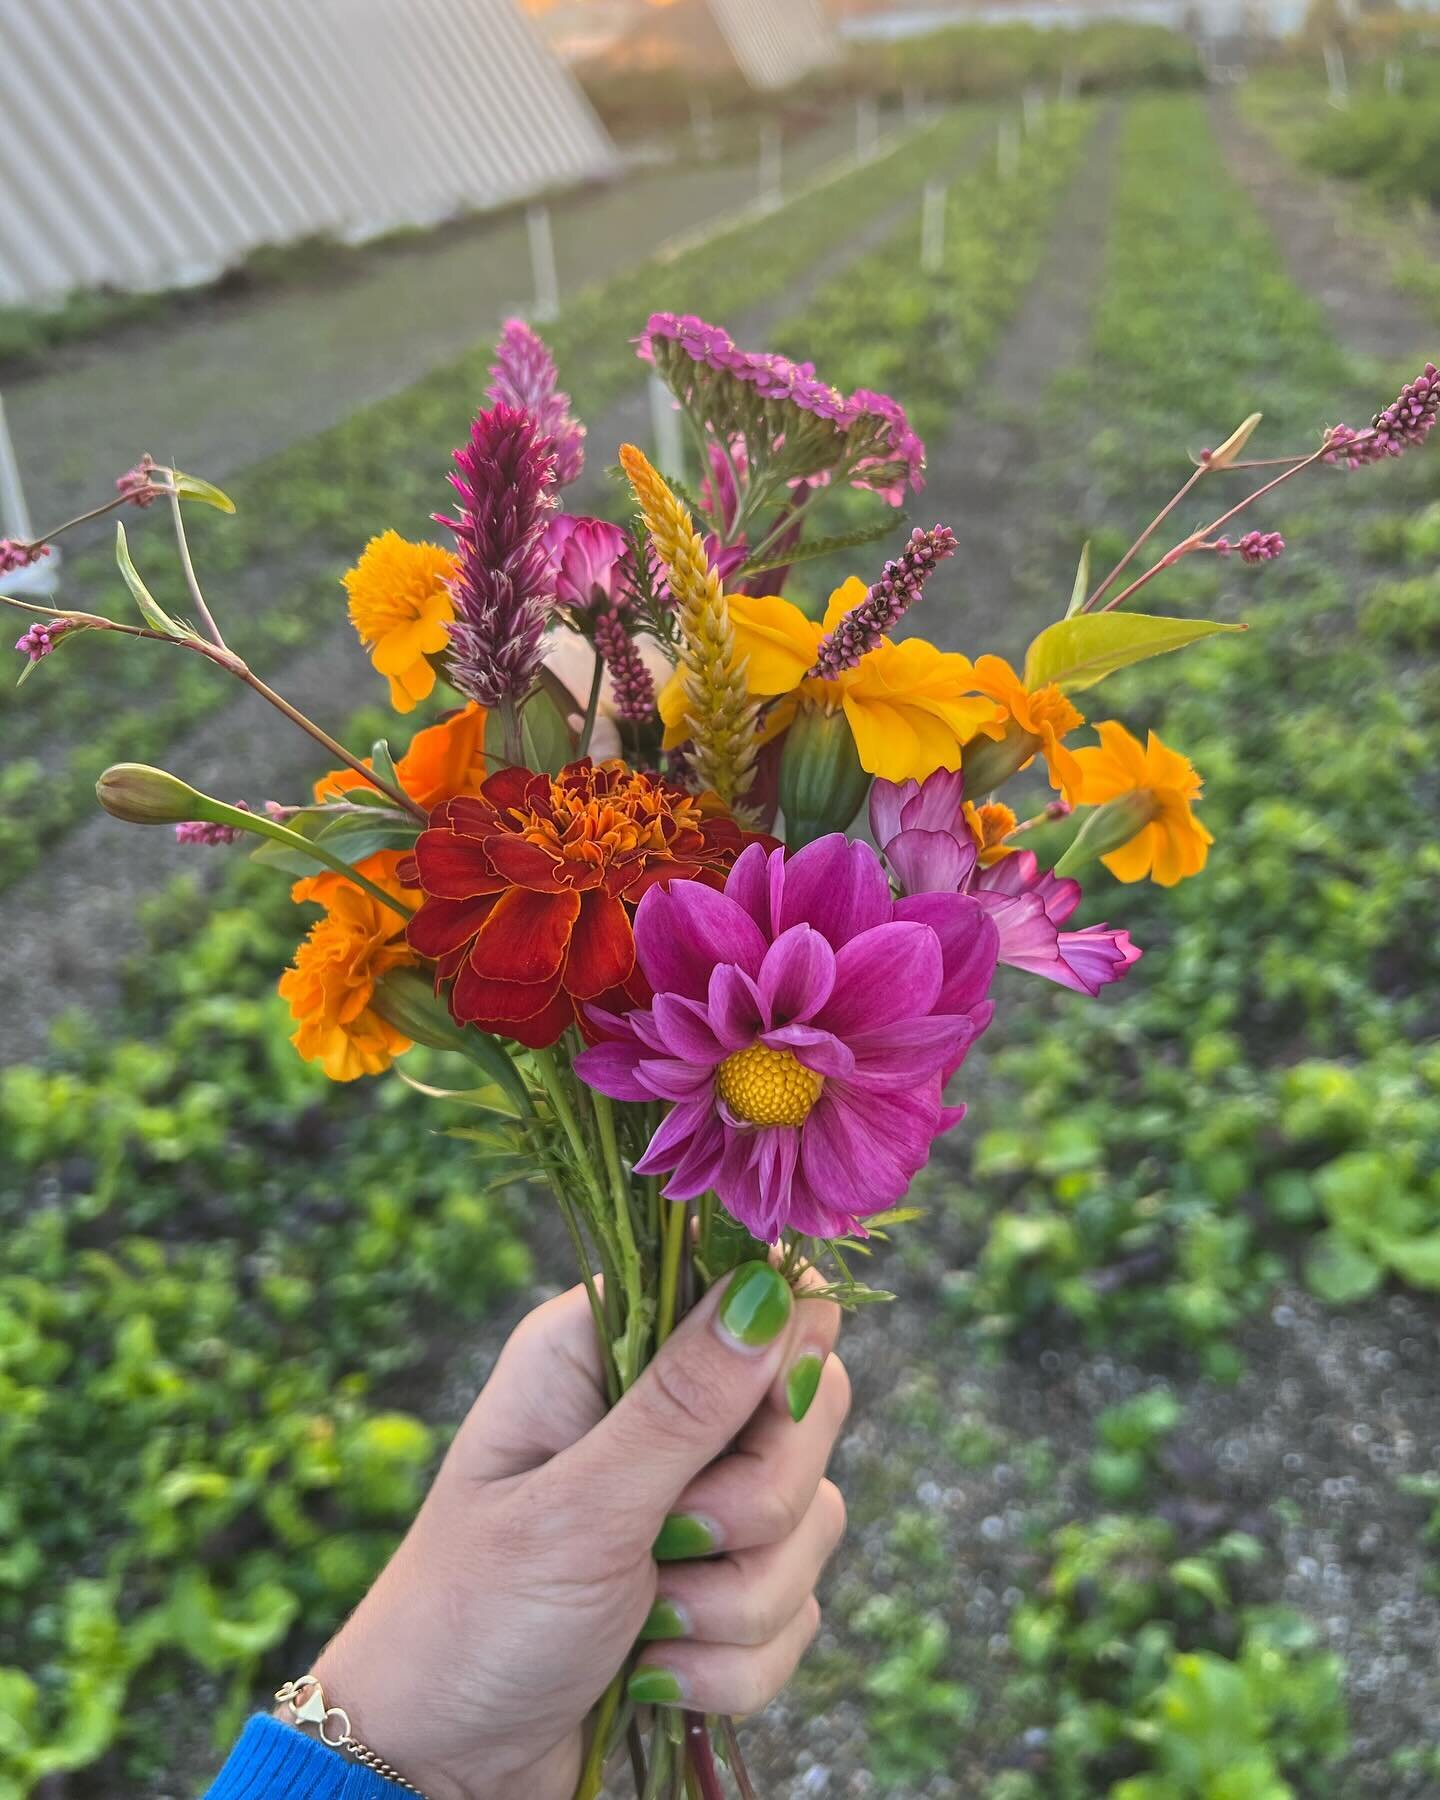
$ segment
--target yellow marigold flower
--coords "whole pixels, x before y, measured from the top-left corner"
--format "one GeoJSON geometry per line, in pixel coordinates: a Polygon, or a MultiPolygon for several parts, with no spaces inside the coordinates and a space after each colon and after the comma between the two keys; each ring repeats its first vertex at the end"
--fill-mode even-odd
{"type": "MultiPolygon", "coordinates": [[[[798,705],[845,713],[863,769],[892,781],[921,780],[939,768],[959,768],[962,744],[999,716],[992,701],[974,695],[975,675],[969,659],[913,637],[898,642],[886,637],[834,680],[807,677],[824,635],[866,597],[866,584],[853,577],[832,593],[823,622],[812,621],[794,604],[780,597],[731,595],[729,605],[736,646],[751,696],[775,702],[766,716],[762,736],[769,737],[788,726],[798,705]]],[[[685,740],[686,732],[682,699],[671,682],[658,701],[669,748],[685,740]]]]}
{"type": "Polygon", "coordinates": [[[1095,806],[1136,795],[1148,802],[1151,817],[1130,840],[1101,860],[1121,882],[1137,882],[1149,875],[1157,884],[1169,887],[1203,869],[1213,836],[1192,813],[1192,802],[1201,794],[1201,778],[1187,758],[1164,745],[1152,730],[1145,747],[1117,721],[1107,721],[1096,726],[1101,744],[1074,752],[1081,776],[1079,802],[1095,806]]]}
{"type": "Polygon", "coordinates": [[[1044,757],[1051,785],[1074,804],[1080,777],[1074,754],[1060,740],[1085,722],[1084,717],[1054,682],[1030,691],[1008,662],[997,655],[985,654],[975,661],[975,686],[1005,710],[998,723],[983,728],[984,735],[999,740],[1016,739],[1015,753],[1028,748],[1030,753],[1018,767],[1026,767],[1037,753],[1044,757]]]}
{"type": "Polygon", "coordinates": [[[976,805],[966,800],[963,804],[964,816],[979,847],[979,860],[982,866],[989,866],[1018,848],[1005,842],[1017,825],[1017,814],[1008,806],[999,802],[976,805]]]}
{"type": "Polygon", "coordinates": [[[618,456],[634,492],[656,552],[664,565],[678,615],[682,657],[677,674],[685,724],[682,736],[694,740],[694,774],[700,787],[713,790],[732,810],[751,785],[759,742],[756,727],[758,709],[747,687],[729,605],[689,513],[639,449],[623,444],[618,456]]]}
{"type": "Polygon", "coordinates": [[[436,673],[427,658],[445,649],[455,612],[448,585],[457,565],[453,554],[434,544],[409,542],[391,529],[370,540],[357,564],[344,575],[350,620],[377,669],[389,681],[391,705],[404,714],[433,690],[436,673]]]}
{"type": "Polygon", "coordinates": [[[304,1060],[319,1062],[329,1079],[342,1082],[382,1072],[395,1057],[409,1048],[411,1041],[384,1021],[370,1006],[376,983],[392,969],[417,962],[405,939],[404,918],[349,882],[337,881],[325,894],[326,911],[297,950],[293,967],[283,973],[278,988],[298,1026],[291,1039],[304,1060]]]}

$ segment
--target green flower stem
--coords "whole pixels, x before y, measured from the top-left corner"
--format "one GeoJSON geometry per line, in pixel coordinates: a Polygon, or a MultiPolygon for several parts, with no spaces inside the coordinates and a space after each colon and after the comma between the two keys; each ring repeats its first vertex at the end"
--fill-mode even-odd
{"type": "Polygon", "coordinates": [[[685,1240],[688,1234],[689,1208],[685,1201],[665,1202],[662,1217],[662,1265],[656,1327],[656,1350],[668,1339],[676,1324],[679,1276],[685,1240]]]}
{"type": "Polygon", "coordinates": [[[302,852],[367,891],[372,897],[404,919],[411,916],[412,909],[361,874],[351,865],[319,844],[265,816],[242,810],[202,795],[205,802],[204,815],[208,822],[239,828],[302,852]]]}
{"type": "Polygon", "coordinates": [[[606,667],[598,649],[595,655],[595,664],[587,704],[576,747],[576,758],[585,758],[589,753],[598,711],[598,707],[606,667]]]}
{"type": "MultiPolygon", "coordinates": [[[[612,1102],[608,1096],[593,1091],[591,1096],[608,1173],[620,1253],[621,1277],[624,1284],[627,1315],[627,1331],[644,1316],[645,1300],[644,1274],[635,1234],[631,1190],[620,1157],[612,1102]]],[[[627,1366],[620,1369],[621,1387],[628,1388],[639,1375],[644,1341],[637,1332],[628,1346],[627,1366]]]]}
{"type": "Polygon", "coordinates": [[[625,1686],[626,1676],[623,1669],[612,1681],[601,1699],[596,1715],[594,1732],[573,1800],[598,1800],[602,1787],[613,1722],[625,1686]]]}

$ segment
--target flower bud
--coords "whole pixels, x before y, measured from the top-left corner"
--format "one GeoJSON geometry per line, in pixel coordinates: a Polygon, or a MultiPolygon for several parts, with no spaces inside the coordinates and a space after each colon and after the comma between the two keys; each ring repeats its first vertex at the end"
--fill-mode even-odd
{"type": "Polygon", "coordinates": [[[1025,730],[1012,718],[1006,725],[1004,735],[998,740],[983,736],[973,739],[963,748],[962,759],[966,794],[976,799],[997,789],[1043,749],[1043,740],[1039,735],[1025,730]]]}
{"type": "Polygon", "coordinates": [[[1089,863],[1112,853],[1131,841],[1159,814],[1159,803],[1153,792],[1138,789],[1097,806],[1091,811],[1062,857],[1055,865],[1054,873],[1058,876],[1071,875],[1089,863]]]}
{"type": "Polygon", "coordinates": [[[465,1052],[470,1034],[455,1023],[444,1000],[436,995],[432,980],[418,969],[401,967],[390,970],[375,986],[371,1000],[372,1007],[385,1022],[414,1042],[438,1050],[465,1052]]]}
{"type": "Polygon", "coordinates": [[[779,769],[779,800],[786,824],[786,842],[794,849],[830,832],[843,831],[856,816],[869,790],[871,777],[861,766],[850,726],[842,711],[828,712],[803,706],[784,738],[779,769]]]}
{"type": "Polygon", "coordinates": [[[1262,419],[1263,414],[1256,412],[1249,415],[1235,431],[1219,447],[1204,454],[1203,461],[1211,469],[1229,468],[1239,458],[1262,419]]]}
{"type": "Polygon", "coordinates": [[[113,816],[124,821],[139,824],[175,824],[211,818],[214,805],[208,798],[169,773],[146,765],[123,763],[107,768],[97,782],[96,793],[101,806],[113,816]]]}

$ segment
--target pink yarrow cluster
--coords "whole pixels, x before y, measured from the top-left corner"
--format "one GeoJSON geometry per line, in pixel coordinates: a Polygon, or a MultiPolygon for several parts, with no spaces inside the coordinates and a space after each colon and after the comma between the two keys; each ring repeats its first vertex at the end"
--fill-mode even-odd
{"type": "Polygon", "coordinates": [[[742,384],[763,404],[779,403],[828,425],[847,438],[858,432],[876,439],[874,450],[857,460],[847,473],[853,486],[872,488],[891,504],[900,505],[907,487],[918,493],[923,488],[924,444],[910,426],[903,408],[889,396],[862,389],[848,395],[818,379],[812,362],[799,363],[775,353],[751,352],[739,348],[727,332],[693,315],[654,313],[637,343],[638,354],[666,374],[677,353],[698,367],[742,384]]]}
{"type": "Polygon", "coordinates": [[[57,642],[67,633],[76,628],[76,621],[66,618],[54,618],[35,622],[16,642],[15,649],[26,656],[32,664],[37,663],[52,652],[57,642]]]}
{"type": "Polygon", "coordinates": [[[570,414],[570,395],[558,388],[558,374],[554,360],[542,339],[523,320],[511,319],[504,324],[489,373],[492,379],[486,395],[494,403],[503,403],[530,413],[543,433],[551,438],[555,460],[555,483],[560,488],[576,481],[583,469],[586,428],[570,414]]]}
{"type": "Polygon", "coordinates": [[[449,672],[458,691],[488,707],[523,698],[532,688],[543,660],[543,635],[555,597],[554,565],[545,548],[545,534],[554,506],[554,458],[550,439],[542,433],[532,415],[502,402],[477,415],[469,442],[455,452],[456,471],[449,477],[462,502],[461,518],[434,517],[456,535],[459,568],[451,586],[457,616],[450,629],[449,672]]]}
{"type": "Polygon", "coordinates": [[[1394,402],[1374,416],[1370,429],[1359,432],[1341,423],[1329,433],[1326,463],[1335,464],[1343,460],[1351,470],[1403,454],[1406,449],[1422,446],[1440,415],[1440,372],[1434,363],[1428,361],[1419,377],[1404,386],[1394,402]]]}
{"type": "Polygon", "coordinates": [[[916,528],[900,556],[886,563],[878,581],[869,590],[864,600],[843,618],[822,641],[809,676],[834,680],[842,671],[855,667],[863,656],[891,632],[907,610],[921,597],[925,582],[937,564],[955,552],[956,536],[947,526],[939,525],[928,531],[916,528]]]}

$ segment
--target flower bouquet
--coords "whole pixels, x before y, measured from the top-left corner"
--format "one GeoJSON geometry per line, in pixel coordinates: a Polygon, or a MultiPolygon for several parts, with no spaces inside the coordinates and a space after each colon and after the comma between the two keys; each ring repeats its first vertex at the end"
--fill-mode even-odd
{"type": "MultiPolygon", "coordinates": [[[[83,633],[115,633],[202,657],[261,695],[326,753],[310,798],[228,803],[157,769],[122,763],[99,776],[100,803],[120,820],[173,826],[185,842],[228,845],[248,837],[314,919],[281,981],[299,1053],[338,1082],[398,1070],[452,1115],[497,1180],[533,1179],[554,1194],[585,1282],[612,1402],[625,1392],[704,1289],[745,1259],[771,1258],[802,1290],[852,1305],[881,1297],[855,1277],[856,1252],[915,1216],[902,1208],[910,1182],[965,1112],[947,1088],[993,1017],[998,963],[1091,995],[1127,975],[1141,953],[1121,927],[1074,923],[1089,870],[1169,886],[1202,870],[1212,838],[1195,814],[1201,778],[1181,752],[1104,719],[1086,744],[1077,698],[1118,669],[1242,626],[1137,612],[1128,603],[1157,576],[1193,554],[1266,562],[1284,550],[1275,531],[1226,532],[1251,503],[1316,464],[1360,466],[1424,441],[1440,408],[1440,379],[1432,365],[1365,429],[1331,426],[1305,453],[1259,462],[1244,456],[1259,415],[1195,460],[1188,478],[1113,569],[1093,583],[1083,554],[1068,603],[1028,647],[1022,668],[896,633],[927,591],[931,613],[958,543],[950,528],[915,529],[873,580],[847,579],[816,609],[783,594],[812,558],[874,542],[923,483],[924,449],[894,399],[828,387],[809,365],[745,351],[700,319],[655,314],[637,348],[674,394],[699,474],[693,498],[634,446],[620,446],[615,522],[561,512],[558,496],[583,470],[584,438],[543,343],[519,321],[504,328],[486,404],[455,457],[445,545],[374,536],[345,578],[351,620],[400,716],[425,706],[429,720],[398,754],[386,739],[361,758],[303,716],[230,650],[192,566],[183,513],[194,501],[234,510],[212,485],[144,458],[97,512],[167,502],[193,614],[174,618],[151,596],[117,528],[118,565],[140,621],[26,603],[25,676],[83,633]],[[836,539],[809,530],[828,489],[846,485],[875,495],[879,523],[836,539]],[[1145,546],[1192,494],[1229,488],[1209,519],[1151,559],[1145,546]],[[999,796],[1031,768],[1048,783],[1027,818],[999,796]],[[401,1061],[416,1044],[429,1050],[424,1083],[401,1061]]],[[[592,1800],[622,1749],[647,1797],[754,1795],[731,1722],[637,1710],[621,1669],[597,1705],[577,1800],[592,1800]]],[[[39,560],[56,534],[0,547],[0,572],[39,560]]],[[[790,1411],[802,1417],[821,1374],[815,1357],[791,1376],[790,1411]]]]}

